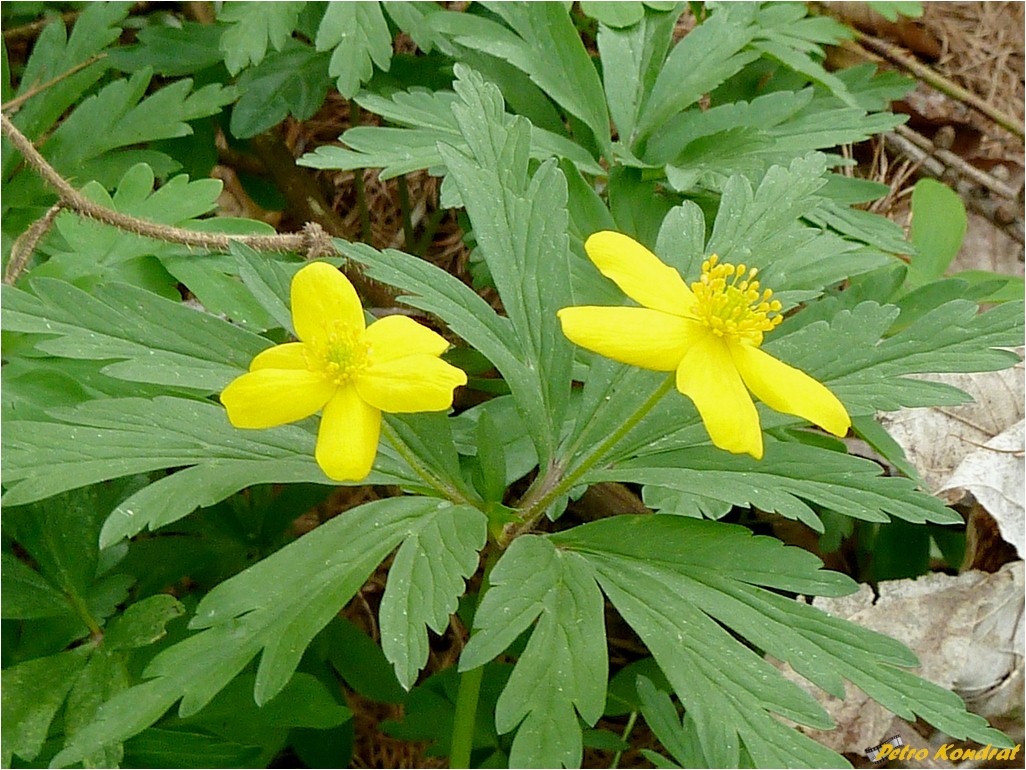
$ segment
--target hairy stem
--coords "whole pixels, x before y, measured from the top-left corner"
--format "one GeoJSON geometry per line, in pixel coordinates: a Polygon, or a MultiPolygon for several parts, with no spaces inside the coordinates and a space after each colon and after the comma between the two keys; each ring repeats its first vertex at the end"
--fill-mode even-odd
{"type": "Polygon", "coordinates": [[[614,446],[636,426],[673,386],[675,376],[671,373],[646,401],[609,436],[582,459],[569,471],[562,462],[556,462],[547,469],[531,487],[522,499],[520,506],[522,513],[520,522],[505,529],[497,541],[500,548],[505,548],[518,536],[534,528],[545,514],[546,510],[554,501],[574,487],[578,480],[610,451],[614,446]]]}

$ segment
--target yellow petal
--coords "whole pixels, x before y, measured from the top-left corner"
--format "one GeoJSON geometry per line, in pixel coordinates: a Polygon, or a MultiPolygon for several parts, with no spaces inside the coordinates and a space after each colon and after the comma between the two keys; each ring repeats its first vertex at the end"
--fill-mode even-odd
{"type": "Polygon", "coordinates": [[[772,409],[804,418],[838,436],[845,436],[851,424],[850,418],[842,403],[823,385],[807,374],[776,359],[758,348],[740,343],[731,343],[730,350],[733,360],[745,383],[755,396],[772,409]]]}
{"type": "Polygon", "coordinates": [[[643,368],[661,371],[674,371],[690,347],[708,332],[695,322],[657,310],[645,308],[580,306],[561,309],[558,314],[564,334],[574,343],[611,359],[643,368]]]}
{"type": "Polygon", "coordinates": [[[445,410],[451,406],[453,401],[453,390],[458,386],[466,384],[467,378],[464,372],[433,355],[416,354],[380,362],[375,362],[360,373],[354,382],[361,398],[386,413],[404,413],[445,410]]]}
{"type": "Polygon", "coordinates": [[[374,322],[367,328],[365,339],[371,346],[370,356],[372,361],[380,362],[415,354],[425,354],[437,356],[444,352],[449,346],[448,341],[432,330],[408,317],[400,315],[390,315],[374,322]]]}
{"type": "Polygon", "coordinates": [[[307,370],[285,369],[261,369],[237,377],[220,393],[220,400],[227,410],[230,422],[237,428],[268,428],[299,420],[314,414],[330,399],[336,388],[334,384],[307,370]]]}
{"type": "Polygon", "coordinates": [[[736,453],[747,453],[760,460],[763,454],[763,441],[757,411],[734,364],[727,346],[721,337],[709,334],[690,349],[677,370],[676,383],[678,390],[693,400],[714,445],[722,449],[736,453]]]}
{"type": "Polygon", "coordinates": [[[585,243],[586,252],[591,260],[605,276],[615,282],[625,294],[645,307],[679,315],[690,312],[695,303],[695,297],[679,273],[664,263],[644,246],[623,234],[611,231],[600,231],[590,236],[585,243]]]}
{"type": "Polygon", "coordinates": [[[324,409],[317,440],[315,455],[318,464],[328,477],[337,481],[360,481],[370,473],[377,452],[382,414],[378,410],[361,399],[352,385],[340,387],[324,409]]]}
{"type": "Polygon", "coordinates": [[[307,369],[306,357],[304,353],[305,345],[301,343],[288,343],[269,348],[256,356],[250,364],[250,371],[255,371],[261,369],[307,369]]]}
{"type": "Polygon", "coordinates": [[[343,274],[327,263],[314,262],[295,273],[291,286],[292,320],[299,340],[308,341],[315,337],[326,337],[333,322],[339,321],[347,328],[364,329],[363,309],[353,286],[343,274]]]}

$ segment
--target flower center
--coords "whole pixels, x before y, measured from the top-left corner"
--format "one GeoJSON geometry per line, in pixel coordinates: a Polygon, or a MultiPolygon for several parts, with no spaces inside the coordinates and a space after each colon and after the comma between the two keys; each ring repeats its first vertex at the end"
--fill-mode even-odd
{"type": "Polygon", "coordinates": [[[349,327],[336,320],[329,328],[329,332],[325,338],[314,337],[307,345],[306,354],[308,368],[339,386],[347,382],[366,366],[370,348],[364,337],[363,331],[349,327]]]}
{"type": "Polygon", "coordinates": [[[714,253],[702,265],[702,274],[699,280],[692,284],[691,288],[698,301],[696,310],[699,321],[706,325],[718,336],[746,339],[756,344],[761,342],[763,332],[771,331],[783,320],[778,314],[781,308],[781,302],[771,299],[772,291],[768,289],[760,290],[760,283],[754,279],[758,272],[757,268],[748,269],[744,264],[719,263],[719,258],[714,253]]]}

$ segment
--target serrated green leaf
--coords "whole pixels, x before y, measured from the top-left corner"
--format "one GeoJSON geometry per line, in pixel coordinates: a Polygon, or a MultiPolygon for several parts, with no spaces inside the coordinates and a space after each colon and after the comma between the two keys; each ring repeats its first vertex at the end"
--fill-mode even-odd
{"type": "Polygon", "coordinates": [[[292,278],[304,264],[298,261],[291,263],[269,258],[242,244],[232,243],[229,248],[238,265],[240,277],[251,294],[277,323],[281,328],[294,335],[290,307],[290,290],[292,278]]]}
{"type": "Polygon", "coordinates": [[[229,24],[221,36],[220,49],[223,53],[225,64],[230,74],[234,75],[248,65],[259,65],[264,59],[269,42],[279,52],[289,39],[296,26],[299,14],[307,3],[303,2],[276,2],[270,5],[261,3],[237,1],[223,4],[218,14],[218,21],[229,24]]]}
{"type": "Polygon", "coordinates": [[[124,613],[113,619],[105,633],[105,648],[112,650],[131,649],[152,644],[165,636],[165,625],[184,614],[185,608],[176,598],[167,594],[157,594],[130,605],[124,613]]]}
{"type": "Polygon", "coordinates": [[[612,469],[589,473],[586,477],[591,480],[620,480],[665,487],[741,506],[752,506],[801,521],[816,531],[823,532],[823,523],[805,501],[836,512],[869,521],[889,522],[888,514],[915,523],[958,524],[960,516],[933,497],[917,491],[913,482],[898,477],[884,477],[878,464],[859,458],[811,446],[787,442],[775,442],[767,445],[765,457],[760,462],[743,455],[727,455],[711,447],[701,447],[645,457],[619,464],[612,469]]]}
{"type": "MultiPolygon", "coordinates": [[[[69,738],[91,722],[101,704],[128,687],[130,683],[130,675],[122,656],[109,653],[105,648],[96,650],[91,656],[68,695],[64,711],[64,738],[69,738]]],[[[82,762],[84,767],[103,767],[120,765],[124,752],[120,744],[114,743],[96,751],[82,762]]]]}
{"type": "Polygon", "coordinates": [[[319,53],[307,45],[294,43],[268,56],[259,64],[246,70],[238,81],[240,96],[232,111],[230,129],[233,135],[240,138],[252,137],[278,124],[291,114],[298,120],[306,120],[313,116],[322,105],[332,81],[328,71],[329,57],[326,53],[319,53]]]}
{"type": "Polygon", "coordinates": [[[647,677],[637,676],[637,691],[641,705],[641,711],[647,723],[661,743],[679,763],[678,767],[722,766],[722,762],[714,764],[702,757],[702,746],[694,726],[694,719],[688,719],[682,724],[680,717],[668,694],[658,689],[647,677]]]}
{"type": "Polygon", "coordinates": [[[588,12],[585,6],[590,5],[601,15],[609,5],[630,7],[637,18],[627,24],[617,24],[609,18],[599,18],[603,23],[598,32],[597,41],[602,63],[603,82],[610,113],[622,142],[631,145],[638,115],[642,105],[653,85],[664,61],[671,41],[677,13],[647,12],[642,5],[635,3],[582,3],[582,9],[588,12]]]}
{"type": "MultiPolygon", "coordinates": [[[[693,714],[704,751],[733,760],[726,766],[736,766],[742,744],[764,765],[836,766],[837,755],[770,716],[771,711],[801,723],[830,727],[829,717],[804,691],[783,679],[767,662],[732,639],[707,613],[711,599],[706,590],[724,592],[723,596],[775,596],[748,583],[760,581],[753,575],[747,578],[731,573],[758,560],[769,567],[768,559],[794,558],[794,567],[779,574],[770,567],[766,571],[777,584],[791,577],[801,582],[821,582],[815,575],[820,561],[804,551],[782,548],[780,542],[754,537],[743,528],[674,517],[620,517],[600,521],[549,537],[556,545],[580,554],[594,567],[598,581],[621,614],[644,639],[689,713],[693,714]],[[748,548],[763,550],[764,555],[746,554],[748,548]],[[663,554],[652,559],[652,551],[663,554]]],[[[716,618],[733,626],[732,618],[723,618],[717,611],[716,618]]]]}
{"type": "Polygon", "coordinates": [[[565,6],[559,3],[483,3],[486,7],[506,22],[508,28],[490,19],[463,13],[435,13],[427,20],[433,29],[445,33],[458,44],[502,58],[528,75],[535,84],[589,128],[599,146],[609,155],[609,122],[600,79],[565,6]]]}
{"type": "Polygon", "coordinates": [[[92,649],[86,645],[55,655],[31,660],[3,670],[1,691],[3,704],[2,737],[3,765],[10,767],[12,755],[16,754],[23,759],[32,760],[38,755],[46,738],[50,724],[88,660],[92,649]]]}
{"type": "Polygon", "coordinates": [[[143,731],[126,743],[125,748],[126,761],[137,767],[197,767],[224,768],[257,766],[261,755],[261,746],[242,744],[207,733],[178,728],[170,729],[152,727],[143,731]]]}
{"type": "MultiPolygon", "coordinates": [[[[130,12],[131,4],[126,2],[94,3],[84,8],[77,18],[69,36],[62,20],[53,20],[44,27],[36,41],[21,76],[17,96],[24,96],[42,84],[54,81],[51,86],[32,95],[10,119],[31,140],[35,141],[46,131],[101,78],[110,65],[106,58],[96,56],[121,35],[120,24],[130,12]],[[77,72],[71,70],[95,57],[95,61],[77,72]]],[[[2,175],[6,184],[21,157],[4,138],[2,175]]]]}
{"type": "MultiPolygon", "coordinates": [[[[426,92],[417,88],[404,92],[397,92],[386,98],[367,92],[361,92],[355,100],[363,107],[404,128],[360,126],[348,129],[341,138],[348,148],[324,145],[300,158],[299,165],[330,169],[382,168],[381,179],[386,180],[415,170],[440,168],[444,164],[437,147],[440,141],[465,151],[466,146],[451,107],[459,98],[451,91],[426,92]]],[[[565,136],[531,125],[531,158],[542,160],[552,157],[566,157],[582,170],[592,174],[604,174],[603,170],[582,147],[565,136]]]]}
{"type": "Polygon", "coordinates": [[[918,286],[940,278],[960,249],[967,228],[967,216],[965,206],[958,194],[942,183],[932,179],[920,179],[913,189],[911,205],[913,217],[910,232],[910,239],[918,253],[910,260],[908,277],[909,285],[918,286]]]}
{"type": "Polygon", "coordinates": [[[502,300],[523,353],[523,362],[536,379],[528,392],[514,382],[509,382],[515,400],[529,427],[542,464],[552,456],[568,402],[572,352],[555,315],[569,291],[569,247],[567,235],[566,182],[553,161],[544,162],[532,177],[528,171],[528,129],[523,120],[506,121],[499,91],[482,80],[479,75],[458,65],[456,88],[463,102],[452,108],[470,150],[469,154],[441,144],[439,148],[465,203],[477,241],[502,300]]]}
{"type": "Polygon", "coordinates": [[[853,309],[836,312],[830,320],[809,323],[786,335],[769,337],[765,345],[766,351],[809,373],[829,386],[853,415],[870,414],[878,410],[893,410],[903,406],[950,405],[964,402],[966,398],[960,391],[921,379],[910,379],[906,375],[931,372],[988,371],[1003,369],[1017,362],[1018,355],[998,348],[1020,346],[1023,336],[1023,311],[1021,303],[1007,303],[980,314],[974,302],[956,299],[925,314],[907,328],[885,339],[881,339],[896,319],[897,308],[869,302],[860,303],[853,309]],[[836,356],[838,350],[845,350],[845,356],[836,356]]]}
{"type": "Polygon", "coordinates": [[[170,77],[190,75],[222,62],[224,57],[219,47],[225,30],[216,25],[183,20],[180,27],[170,26],[147,26],[136,33],[137,44],[110,49],[106,55],[113,66],[127,72],[133,72],[150,66],[157,74],[170,77]]]}
{"type": "Polygon", "coordinates": [[[158,654],[143,673],[152,679],[116,695],[102,707],[95,720],[81,731],[54,760],[54,767],[67,766],[105,745],[137,734],[177,700],[183,698],[179,712],[184,718],[199,711],[262,650],[254,691],[257,704],[269,702],[289,681],[307,645],[353,595],[385,556],[421,525],[423,518],[435,516],[450,506],[435,499],[406,497],[379,500],[346,512],[218,586],[203,598],[190,625],[201,631],[158,654]]]}
{"type": "Polygon", "coordinates": [[[315,44],[318,52],[334,49],[329,62],[329,74],[336,79],[337,90],[346,98],[352,98],[363,84],[371,78],[374,66],[387,72],[391,64],[392,48],[391,35],[378,2],[360,2],[355,3],[335,3],[328,6],[317,32],[315,44]]]}
{"type": "Polygon", "coordinates": [[[90,294],[58,280],[40,278],[30,284],[36,296],[9,286],[3,287],[3,326],[5,330],[52,337],[37,343],[37,348],[55,356],[91,360],[121,360],[104,368],[103,372],[119,379],[168,385],[208,393],[218,391],[247,368],[253,357],[270,345],[269,341],[212,316],[125,284],[100,285],[90,294]]]}
{"type": "Polygon", "coordinates": [[[413,685],[429,654],[427,627],[440,634],[444,632],[465,588],[465,582],[477,569],[480,551],[487,538],[487,519],[481,511],[466,506],[448,508],[431,517],[424,517],[416,530],[411,530],[394,558],[382,601],[379,620],[384,654],[393,665],[400,682],[407,690],[413,685]]]}
{"type": "Polygon", "coordinates": [[[644,142],[653,132],[680,112],[695,103],[705,94],[736,73],[746,64],[757,58],[757,53],[743,50],[755,34],[753,28],[731,18],[725,13],[716,13],[689,33],[673,48],[663,65],[639,116],[635,133],[637,142],[644,142]]]}
{"type": "Polygon", "coordinates": [[[502,734],[518,728],[509,758],[511,767],[578,767],[582,757],[581,733],[576,714],[592,726],[602,714],[608,665],[603,624],[602,597],[583,558],[558,550],[544,538],[530,536],[517,539],[491,571],[490,585],[474,618],[475,632],[460,658],[460,669],[464,671],[477,667],[497,656],[526,628],[537,621],[531,637],[498,701],[495,717],[497,730],[502,734]]]}

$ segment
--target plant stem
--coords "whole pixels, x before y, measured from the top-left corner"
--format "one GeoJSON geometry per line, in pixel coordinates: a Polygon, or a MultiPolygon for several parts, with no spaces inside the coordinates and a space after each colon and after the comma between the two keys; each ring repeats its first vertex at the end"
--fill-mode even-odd
{"type": "Polygon", "coordinates": [[[424,480],[430,487],[455,504],[464,504],[479,507],[480,503],[468,497],[454,486],[436,475],[419,460],[416,454],[402,439],[397,432],[387,421],[382,420],[382,432],[393,447],[414,472],[424,480]]]}
{"type": "MultiPolygon", "coordinates": [[[[638,711],[632,711],[629,718],[626,726],[621,736],[621,740],[626,743],[635,725],[638,715],[638,711]]],[[[622,757],[623,751],[618,749],[610,766],[611,770],[617,768],[622,757]]]]}
{"type": "MultiPolygon", "coordinates": [[[[450,747],[449,768],[470,768],[470,763],[479,697],[484,670],[484,665],[461,673],[457,697],[450,747]]],[[[480,588],[475,605],[475,616],[480,607],[489,583],[490,574],[494,565],[497,561],[500,551],[490,548],[485,560],[485,567],[480,588]]]]}
{"type": "MultiPolygon", "coordinates": [[[[363,169],[354,169],[354,188],[358,208],[361,233],[361,238],[364,243],[371,244],[373,239],[373,235],[367,203],[363,173],[363,169]]],[[[362,109],[356,102],[350,101],[350,124],[355,126],[360,124],[362,109]]]]}
{"type": "Polygon", "coordinates": [[[521,501],[522,516],[521,523],[503,533],[498,540],[499,547],[505,549],[514,538],[536,526],[551,503],[570,490],[582,476],[600,460],[626,435],[640,422],[673,386],[675,376],[672,372],[649,398],[604,441],[577,463],[575,467],[564,475],[565,468],[558,462],[552,465],[527,492],[521,501]]]}
{"type": "Polygon", "coordinates": [[[405,175],[400,175],[397,181],[404,239],[404,250],[410,252],[415,248],[414,228],[411,219],[411,214],[409,192],[406,177],[405,175]]]}

